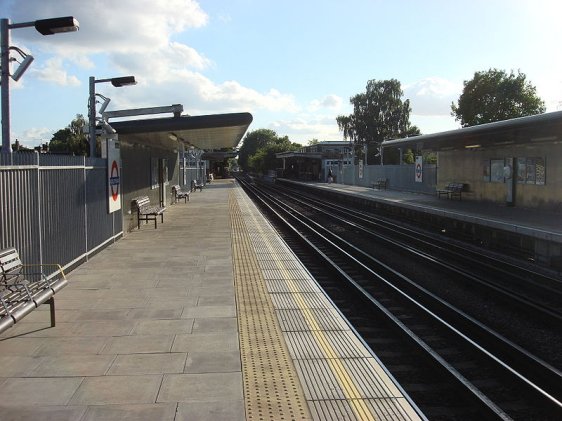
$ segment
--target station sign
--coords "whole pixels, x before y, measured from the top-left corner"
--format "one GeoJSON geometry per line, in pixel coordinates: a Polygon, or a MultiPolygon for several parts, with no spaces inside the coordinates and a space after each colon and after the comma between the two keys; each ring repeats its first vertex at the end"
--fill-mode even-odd
{"type": "Polygon", "coordinates": [[[416,156],[415,161],[415,182],[422,182],[423,178],[422,179],[423,173],[423,157],[421,156],[416,156]]]}
{"type": "Polygon", "coordinates": [[[121,209],[121,187],[120,178],[121,174],[120,153],[119,143],[117,139],[107,139],[107,181],[108,213],[112,213],[121,209]]]}

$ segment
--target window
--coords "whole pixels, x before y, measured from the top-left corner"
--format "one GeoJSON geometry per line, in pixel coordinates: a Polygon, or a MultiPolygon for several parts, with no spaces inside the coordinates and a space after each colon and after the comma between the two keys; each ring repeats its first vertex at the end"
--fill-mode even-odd
{"type": "Polygon", "coordinates": [[[491,167],[490,176],[490,180],[491,182],[502,183],[504,182],[504,160],[502,159],[492,159],[490,162],[490,169],[491,167]]]}

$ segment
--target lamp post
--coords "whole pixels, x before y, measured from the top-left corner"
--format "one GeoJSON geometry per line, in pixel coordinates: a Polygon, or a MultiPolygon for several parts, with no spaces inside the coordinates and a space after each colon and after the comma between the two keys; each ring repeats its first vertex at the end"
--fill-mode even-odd
{"type": "Polygon", "coordinates": [[[136,84],[135,78],[134,76],[130,76],[102,79],[96,79],[92,75],[89,79],[89,92],[88,113],[89,133],[90,153],[90,157],[95,157],[96,141],[96,135],[95,131],[96,125],[96,102],[95,83],[105,83],[110,82],[115,87],[127,86],[136,84]]]}
{"type": "MultiPolygon", "coordinates": [[[[10,49],[20,50],[14,47],[10,47],[10,30],[20,28],[33,27],[43,35],[50,35],[63,32],[77,31],[79,28],[79,23],[73,16],[55,18],[38,20],[29,22],[17,23],[11,23],[9,19],[4,18],[0,19],[0,47],[1,59],[0,63],[1,71],[1,105],[2,111],[1,115],[2,131],[2,148],[1,152],[7,154],[11,153],[10,133],[10,123],[9,84],[10,74],[9,70],[10,64],[10,49]]],[[[25,69],[30,63],[32,59],[25,62],[25,67],[12,76],[17,81],[25,69]]]]}

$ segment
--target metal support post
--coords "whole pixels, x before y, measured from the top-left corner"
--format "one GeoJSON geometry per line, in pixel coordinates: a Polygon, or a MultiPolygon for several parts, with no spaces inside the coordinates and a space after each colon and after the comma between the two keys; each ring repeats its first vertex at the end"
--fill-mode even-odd
{"type": "Polygon", "coordinates": [[[96,102],[95,93],[95,77],[89,77],[89,93],[88,112],[89,136],[90,156],[91,158],[95,157],[96,147],[96,111],[96,107],[95,100],[96,102]]]}
{"type": "Polygon", "coordinates": [[[10,141],[10,108],[9,85],[9,80],[10,76],[9,71],[9,19],[3,19],[0,20],[1,56],[1,60],[0,64],[1,68],[1,114],[2,136],[2,148],[0,152],[8,154],[12,152],[10,141]]]}

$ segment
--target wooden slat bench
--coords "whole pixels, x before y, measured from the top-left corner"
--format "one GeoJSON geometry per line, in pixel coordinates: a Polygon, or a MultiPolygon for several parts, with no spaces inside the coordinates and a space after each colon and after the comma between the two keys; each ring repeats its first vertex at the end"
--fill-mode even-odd
{"type": "Polygon", "coordinates": [[[372,184],[372,188],[375,189],[381,190],[382,189],[386,190],[388,188],[388,184],[389,180],[386,178],[378,178],[377,181],[373,182],[372,184]]]}
{"type": "Polygon", "coordinates": [[[148,196],[140,196],[132,199],[133,208],[137,210],[138,229],[140,229],[140,223],[143,219],[147,224],[149,220],[154,220],[155,224],[155,230],[157,227],[157,220],[159,215],[161,218],[161,223],[164,220],[163,215],[166,208],[161,206],[151,205],[150,200],[148,196]]]}
{"type": "Polygon", "coordinates": [[[461,201],[462,199],[462,192],[464,188],[464,184],[462,183],[452,182],[447,184],[447,186],[443,189],[439,189],[436,191],[439,199],[440,197],[444,195],[448,197],[446,198],[452,199],[457,196],[461,201]]]}
{"type": "Polygon", "coordinates": [[[14,248],[0,250],[0,268],[1,272],[0,285],[0,299],[1,303],[0,314],[0,333],[12,326],[41,305],[47,302],[50,306],[50,316],[51,326],[54,327],[56,322],[54,295],[68,284],[62,267],[58,264],[28,265],[22,264],[18,251],[14,248]],[[55,271],[48,276],[44,270],[55,271]]]}
{"type": "Polygon", "coordinates": [[[173,203],[177,203],[180,199],[184,199],[184,200],[186,204],[189,199],[190,201],[190,191],[188,191],[181,189],[180,185],[173,185],[171,189],[173,199],[173,203]]]}
{"type": "Polygon", "coordinates": [[[192,180],[191,185],[191,191],[196,191],[196,189],[199,189],[201,193],[204,186],[204,184],[199,180],[192,180]]]}

